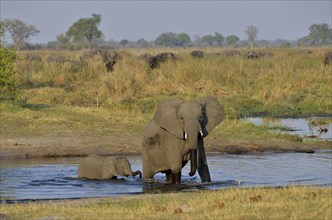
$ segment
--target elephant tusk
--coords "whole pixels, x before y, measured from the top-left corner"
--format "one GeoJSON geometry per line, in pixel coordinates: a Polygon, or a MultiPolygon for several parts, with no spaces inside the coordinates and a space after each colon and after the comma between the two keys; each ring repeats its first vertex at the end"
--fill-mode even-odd
{"type": "Polygon", "coordinates": [[[184,140],[187,140],[188,136],[187,132],[185,132],[184,135],[184,140]]]}
{"type": "Polygon", "coordinates": [[[200,133],[203,138],[203,133],[201,129],[200,132],[200,133]]]}

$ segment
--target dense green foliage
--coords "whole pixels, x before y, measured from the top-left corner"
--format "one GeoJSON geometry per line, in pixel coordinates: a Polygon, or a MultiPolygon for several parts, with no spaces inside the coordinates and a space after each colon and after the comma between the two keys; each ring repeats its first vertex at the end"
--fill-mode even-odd
{"type": "Polygon", "coordinates": [[[328,24],[324,23],[318,23],[320,24],[314,23],[316,24],[312,24],[308,29],[309,29],[309,34],[297,40],[297,43],[300,45],[307,45],[314,46],[323,45],[327,45],[332,44],[332,29],[328,24]]]}
{"type": "Polygon", "coordinates": [[[231,35],[226,37],[226,41],[227,45],[235,46],[240,39],[236,36],[235,35],[231,35]]]}
{"type": "Polygon", "coordinates": [[[1,22],[0,29],[0,61],[0,100],[8,99],[12,99],[15,98],[16,88],[14,78],[14,71],[13,67],[16,60],[16,55],[15,51],[8,49],[7,50],[4,46],[5,41],[3,39],[5,35],[5,28],[4,23],[1,22]]]}
{"type": "Polygon", "coordinates": [[[14,79],[14,74],[13,65],[16,59],[16,55],[14,51],[12,50],[7,49],[2,46],[0,46],[0,100],[9,99],[15,99],[16,87],[14,79]]]}
{"type": "Polygon", "coordinates": [[[312,42],[313,45],[322,45],[330,43],[332,43],[332,28],[330,28],[328,24],[324,23],[322,24],[314,24],[309,27],[309,29],[310,33],[309,33],[308,37],[312,42]]]}
{"type": "Polygon", "coordinates": [[[93,13],[91,18],[82,18],[75,22],[69,29],[66,33],[67,36],[72,37],[74,41],[82,41],[86,40],[87,42],[91,43],[102,37],[102,32],[98,29],[98,25],[100,24],[102,18],[101,15],[94,14],[93,13]]]}
{"type": "Polygon", "coordinates": [[[166,46],[188,46],[190,43],[191,45],[191,39],[189,35],[185,33],[175,34],[177,33],[168,32],[167,33],[163,33],[158,36],[155,41],[155,42],[157,45],[166,46]]]}

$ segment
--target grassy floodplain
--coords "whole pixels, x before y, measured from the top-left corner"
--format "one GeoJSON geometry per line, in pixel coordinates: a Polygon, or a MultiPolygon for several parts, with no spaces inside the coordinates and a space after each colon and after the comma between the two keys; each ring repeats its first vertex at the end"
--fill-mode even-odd
{"type": "MultiPolygon", "coordinates": [[[[225,107],[226,120],[222,130],[215,132],[221,135],[225,134],[232,137],[240,135],[257,137],[270,132],[260,130],[248,125],[241,124],[237,119],[244,116],[257,115],[296,117],[301,117],[317,115],[332,115],[332,69],[331,65],[324,67],[321,60],[328,48],[311,48],[312,54],[307,54],[300,49],[283,49],[261,49],[273,53],[274,57],[266,57],[255,60],[248,60],[242,56],[224,57],[220,56],[211,58],[199,59],[191,58],[190,53],[193,49],[135,49],[119,50],[123,58],[116,65],[113,73],[107,73],[100,57],[96,56],[88,60],[85,66],[76,66],[69,62],[61,63],[53,63],[47,62],[47,57],[53,55],[60,55],[68,59],[78,61],[84,51],[26,51],[18,52],[19,58],[15,67],[16,72],[15,77],[20,93],[19,97],[20,107],[5,103],[1,103],[0,109],[4,127],[8,125],[8,129],[1,129],[5,135],[11,130],[9,123],[13,125],[12,129],[20,133],[15,127],[18,123],[24,122],[31,123],[27,132],[42,130],[37,123],[54,125],[54,129],[66,125],[76,130],[85,129],[89,130],[97,126],[101,128],[111,127],[120,129],[141,131],[152,116],[156,106],[160,101],[169,98],[176,98],[188,100],[206,96],[216,96],[225,107]],[[175,62],[166,62],[156,69],[149,69],[146,62],[138,59],[139,55],[146,52],[153,54],[170,51],[179,55],[182,60],[175,62]],[[41,55],[42,61],[27,61],[25,58],[27,54],[41,55]],[[101,123],[81,123],[81,121],[96,121],[101,123]]],[[[205,53],[214,52],[219,52],[224,49],[203,49],[205,53]]]]}
{"type": "MultiPolygon", "coordinates": [[[[189,56],[192,49],[153,49],[149,50],[131,49],[120,51],[123,58],[116,64],[114,72],[108,74],[99,56],[93,58],[82,68],[75,67],[69,62],[61,64],[47,62],[47,57],[53,54],[60,55],[72,60],[78,60],[83,51],[29,51],[17,52],[20,58],[15,65],[15,78],[20,93],[16,104],[5,102],[0,103],[1,121],[1,139],[14,139],[18,137],[47,137],[43,140],[49,140],[50,132],[55,139],[73,132],[78,133],[77,140],[87,135],[101,140],[110,134],[135,134],[139,136],[147,122],[151,119],[156,106],[160,101],[168,98],[193,99],[209,95],[216,96],[225,108],[225,122],[214,130],[208,138],[253,139],[277,139],[297,142],[298,138],[271,132],[265,127],[259,127],[237,120],[241,117],[253,115],[300,117],[319,115],[332,115],[332,65],[324,67],[322,63],[323,54],[330,48],[310,48],[311,54],[303,53],[296,49],[263,49],[273,52],[274,56],[253,60],[249,60],[243,57],[217,57],[205,59],[195,59],[189,56]],[[144,61],[137,59],[138,55],[147,52],[153,54],[170,51],[180,55],[181,61],[163,63],[158,69],[150,70],[144,61]],[[25,60],[26,54],[39,54],[42,58],[42,62],[25,60]]],[[[289,187],[280,189],[268,188],[257,188],[247,189],[233,188],[214,191],[203,191],[188,193],[177,193],[82,200],[63,202],[44,202],[8,205],[0,204],[1,213],[13,219],[133,219],[147,218],[154,219],[316,219],[331,219],[332,211],[331,188],[303,187],[289,187]]],[[[224,49],[202,49],[206,52],[218,52],[224,49]]]]}
{"type": "MultiPolygon", "coordinates": [[[[99,56],[90,59],[83,68],[78,68],[67,62],[63,64],[49,63],[46,60],[48,56],[54,54],[60,55],[72,60],[78,60],[82,52],[58,51],[60,52],[48,51],[20,52],[19,56],[23,58],[16,63],[16,79],[22,92],[22,99],[27,103],[57,104],[69,106],[95,106],[109,108],[127,107],[128,111],[133,110],[138,110],[144,113],[148,113],[154,110],[155,104],[159,101],[170,97],[175,98],[190,99],[210,95],[218,97],[225,106],[227,115],[231,118],[255,114],[266,114],[270,116],[305,116],[327,114],[331,115],[332,104],[331,97],[331,87],[332,77],[331,66],[324,67],[322,63],[323,55],[329,48],[312,49],[312,54],[304,54],[298,49],[270,49],[275,56],[253,60],[249,60],[241,56],[225,57],[217,57],[205,59],[195,59],[190,57],[190,52],[194,49],[154,50],[145,50],[131,49],[120,51],[123,58],[115,67],[115,71],[107,74],[99,56]],[[182,59],[177,62],[167,62],[157,69],[151,70],[147,67],[145,62],[136,58],[144,52],[155,54],[164,51],[171,51],[179,55],[182,59]],[[42,57],[42,62],[24,60],[26,54],[36,53],[42,57]]],[[[206,49],[205,52],[213,52],[219,51],[223,49],[206,49]]]]}
{"type": "Polygon", "coordinates": [[[332,219],[332,188],[298,187],[278,188],[280,189],[264,188],[232,188],[215,191],[203,191],[188,193],[174,193],[150,195],[126,196],[115,198],[85,199],[77,201],[51,202],[42,202],[22,204],[4,204],[0,205],[1,213],[6,215],[13,219],[297,219],[332,219]]]}

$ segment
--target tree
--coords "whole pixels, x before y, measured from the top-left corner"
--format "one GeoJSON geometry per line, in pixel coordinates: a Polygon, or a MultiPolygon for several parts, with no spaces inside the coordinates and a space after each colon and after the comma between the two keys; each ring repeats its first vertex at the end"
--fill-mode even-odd
{"type": "Polygon", "coordinates": [[[146,40],[142,38],[140,38],[136,43],[137,47],[144,48],[145,48],[149,46],[149,42],[146,40]]]}
{"type": "Polygon", "coordinates": [[[253,44],[256,39],[257,39],[257,35],[259,31],[258,28],[259,27],[252,26],[248,26],[245,31],[247,38],[248,44],[250,44],[250,48],[253,48],[253,44]]]}
{"type": "Polygon", "coordinates": [[[126,39],[122,39],[124,40],[121,40],[119,44],[123,46],[125,46],[129,44],[130,42],[126,39]]]}
{"type": "Polygon", "coordinates": [[[223,44],[224,40],[224,36],[221,34],[217,32],[215,32],[215,36],[214,37],[215,41],[217,44],[217,45],[221,46],[223,44]]]}
{"type": "Polygon", "coordinates": [[[157,45],[166,46],[171,46],[175,45],[176,39],[176,34],[171,32],[166,32],[168,33],[163,33],[158,36],[155,40],[155,42],[157,45]]]}
{"type": "Polygon", "coordinates": [[[5,42],[5,32],[6,32],[3,22],[0,21],[0,42],[1,44],[5,42]]]}
{"type": "Polygon", "coordinates": [[[176,42],[175,42],[177,46],[189,46],[187,45],[191,44],[191,40],[190,36],[186,33],[179,33],[181,34],[177,34],[176,37],[176,42]]]}
{"type": "Polygon", "coordinates": [[[27,42],[31,37],[38,35],[41,32],[32,25],[28,25],[24,23],[24,22],[17,19],[5,19],[2,23],[2,25],[6,31],[10,34],[14,44],[15,44],[17,50],[20,50],[23,44],[27,42]]]}
{"type": "Polygon", "coordinates": [[[237,44],[237,43],[240,39],[236,36],[235,35],[231,35],[226,37],[226,41],[227,45],[233,46],[237,44]]]}
{"type": "Polygon", "coordinates": [[[56,36],[57,42],[60,43],[61,47],[63,48],[67,48],[70,42],[70,38],[67,34],[66,36],[66,33],[62,33],[62,34],[56,36]]]}
{"type": "Polygon", "coordinates": [[[214,43],[214,37],[211,35],[206,35],[202,37],[202,41],[204,44],[211,45],[211,47],[214,43]]]}
{"type": "Polygon", "coordinates": [[[175,34],[177,33],[168,32],[167,33],[163,33],[158,36],[155,41],[155,42],[157,45],[166,46],[188,46],[190,43],[191,45],[191,39],[189,35],[185,33],[175,34]]]}
{"type": "Polygon", "coordinates": [[[297,41],[297,46],[308,46],[312,43],[310,43],[311,41],[308,36],[303,37],[298,39],[297,40],[296,43],[297,41]]]}
{"type": "Polygon", "coordinates": [[[309,27],[309,31],[310,31],[309,35],[306,37],[311,41],[311,45],[322,45],[327,44],[332,42],[332,30],[327,23],[320,24],[322,23],[319,24],[314,24],[309,27]]]}
{"type": "Polygon", "coordinates": [[[66,33],[67,36],[72,38],[74,42],[75,41],[81,42],[83,41],[87,41],[90,47],[92,44],[92,42],[95,42],[103,36],[102,31],[98,30],[98,26],[100,23],[102,18],[101,15],[93,14],[92,13],[92,17],[88,18],[82,18],[75,22],[69,29],[66,33]]]}
{"type": "Polygon", "coordinates": [[[212,46],[219,46],[217,45],[221,46],[224,40],[224,36],[221,34],[217,32],[216,32],[214,36],[212,35],[206,35],[202,37],[202,42],[205,44],[212,46]]]}
{"type": "Polygon", "coordinates": [[[201,34],[195,34],[197,35],[193,35],[193,44],[197,46],[200,46],[202,42],[202,38],[201,34]]]}

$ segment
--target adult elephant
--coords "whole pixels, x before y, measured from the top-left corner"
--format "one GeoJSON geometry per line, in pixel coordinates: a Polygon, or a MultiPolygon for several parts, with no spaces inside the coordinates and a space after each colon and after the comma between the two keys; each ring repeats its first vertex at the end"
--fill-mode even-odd
{"type": "Polygon", "coordinates": [[[205,155],[203,138],[207,136],[217,125],[223,121],[224,115],[224,111],[222,106],[215,97],[205,97],[197,101],[166,100],[158,105],[154,117],[148,124],[144,131],[142,150],[143,176],[145,179],[152,178],[156,173],[161,172],[166,174],[167,181],[174,184],[181,183],[181,171],[190,159],[191,162],[191,170],[189,175],[193,176],[197,169],[203,183],[212,181],[211,180],[205,155]]]}
{"type": "Polygon", "coordinates": [[[104,157],[93,154],[83,159],[79,165],[78,172],[78,178],[95,179],[99,180],[112,179],[116,179],[118,175],[127,177],[130,176],[134,176],[138,175],[141,179],[141,172],[137,171],[133,172],[130,164],[127,158],[123,157],[104,157]]]}

